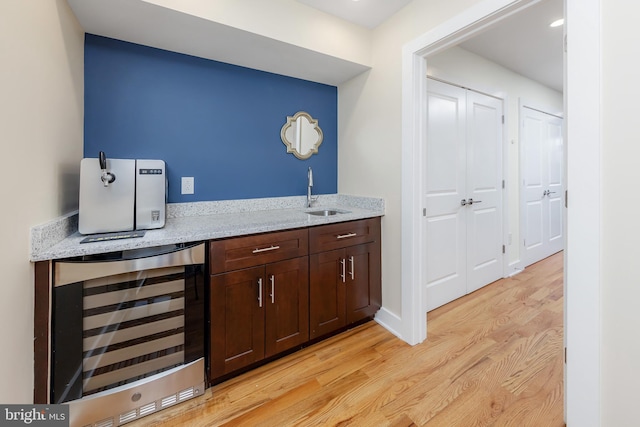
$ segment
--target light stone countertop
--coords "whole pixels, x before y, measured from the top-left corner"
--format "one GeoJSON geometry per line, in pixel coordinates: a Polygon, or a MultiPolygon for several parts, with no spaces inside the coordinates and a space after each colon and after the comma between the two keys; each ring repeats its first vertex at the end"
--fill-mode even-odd
{"type": "Polygon", "coordinates": [[[305,208],[306,196],[230,201],[171,204],[167,206],[167,219],[164,229],[146,230],[144,237],[81,244],[80,241],[86,237],[77,232],[77,215],[70,215],[31,229],[31,261],[49,260],[165,245],[199,241],[306,227],[383,216],[384,212],[384,203],[383,199],[341,195],[321,195],[311,208],[305,208]],[[335,209],[347,212],[327,217],[310,215],[306,212],[322,209],[335,209]]]}

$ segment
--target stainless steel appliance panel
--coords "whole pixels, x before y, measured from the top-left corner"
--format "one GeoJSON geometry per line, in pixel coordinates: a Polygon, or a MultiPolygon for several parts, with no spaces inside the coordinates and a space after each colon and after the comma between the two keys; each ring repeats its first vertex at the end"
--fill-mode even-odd
{"type": "Polygon", "coordinates": [[[193,362],[162,373],[152,378],[143,379],[138,382],[70,402],[70,426],[110,426],[114,427],[132,421],[200,395],[205,391],[205,384],[202,373],[204,369],[204,359],[201,358],[193,362]]]}
{"type": "Polygon", "coordinates": [[[134,230],[134,212],[133,208],[135,200],[135,160],[121,159],[106,159],[107,169],[116,178],[106,186],[101,178],[102,174],[99,159],[95,158],[86,158],[81,161],[79,203],[79,225],[78,229],[81,234],[103,233],[134,230]]]}
{"type": "Polygon", "coordinates": [[[136,204],[135,209],[136,221],[135,226],[137,230],[162,228],[165,224],[166,188],[166,177],[165,162],[161,160],[148,160],[138,159],[136,162],[136,204]]]}
{"type": "Polygon", "coordinates": [[[205,250],[187,250],[175,245],[166,246],[130,250],[118,255],[118,259],[112,259],[106,262],[98,257],[82,257],[78,259],[57,261],[54,273],[54,285],[59,286],[102,277],[130,272],[185,265],[198,264],[205,264],[205,250]]]}

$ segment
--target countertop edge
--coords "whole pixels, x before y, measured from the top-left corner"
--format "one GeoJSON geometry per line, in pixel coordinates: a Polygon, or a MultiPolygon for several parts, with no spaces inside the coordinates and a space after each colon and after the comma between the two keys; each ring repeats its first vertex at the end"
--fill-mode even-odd
{"type": "Polygon", "coordinates": [[[106,242],[99,242],[80,244],[80,240],[85,237],[77,232],[77,211],[31,229],[31,248],[30,261],[35,262],[132,249],[208,240],[314,226],[384,216],[385,212],[383,199],[379,198],[334,194],[332,195],[320,195],[311,208],[305,208],[306,196],[275,198],[236,200],[227,202],[199,202],[188,204],[168,204],[167,209],[167,220],[164,228],[155,230],[147,230],[144,237],[106,242]],[[315,217],[305,212],[327,208],[339,209],[347,212],[327,217],[315,217]]]}

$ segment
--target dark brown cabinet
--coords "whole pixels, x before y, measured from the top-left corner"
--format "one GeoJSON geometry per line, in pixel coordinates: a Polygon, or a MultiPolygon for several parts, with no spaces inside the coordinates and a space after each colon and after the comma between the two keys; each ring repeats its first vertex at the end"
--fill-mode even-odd
{"type": "Polygon", "coordinates": [[[264,266],[217,275],[211,277],[210,308],[211,315],[210,368],[211,372],[210,376],[214,378],[249,365],[263,358],[265,345],[264,334],[264,308],[257,303],[258,289],[258,279],[263,276],[264,266]]]}
{"type": "Polygon", "coordinates": [[[265,298],[264,304],[266,312],[265,343],[265,357],[269,357],[304,343],[309,339],[308,306],[309,297],[308,290],[308,256],[271,264],[266,266],[265,298]]]}
{"type": "Polygon", "coordinates": [[[309,262],[310,266],[310,339],[317,338],[374,315],[381,306],[380,237],[380,218],[371,219],[314,227],[309,230],[310,250],[309,262]]]}
{"type": "Polygon", "coordinates": [[[210,357],[210,380],[215,379],[302,344],[309,340],[308,303],[308,283],[307,230],[296,230],[292,232],[273,233],[211,242],[211,273],[218,273],[226,268],[247,267],[242,269],[211,275],[210,286],[210,318],[211,322],[210,357]]]}
{"type": "Polygon", "coordinates": [[[242,369],[355,323],[373,316],[381,306],[380,235],[380,218],[368,219],[272,233],[210,241],[210,382],[219,381],[242,369]]]}

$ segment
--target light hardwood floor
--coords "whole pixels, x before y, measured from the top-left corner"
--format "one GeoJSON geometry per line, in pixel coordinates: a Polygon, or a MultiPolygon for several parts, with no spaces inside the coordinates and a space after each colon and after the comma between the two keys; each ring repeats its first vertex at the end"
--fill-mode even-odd
{"type": "Polygon", "coordinates": [[[428,339],[420,345],[409,346],[375,323],[371,322],[211,388],[202,396],[133,423],[128,426],[370,426],[415,426],[446,427],[489,426],[546,427],[563,426],[563,260],[561,253],[533,265],[514,277],[502,280],[428,313],[428,339]]]}

